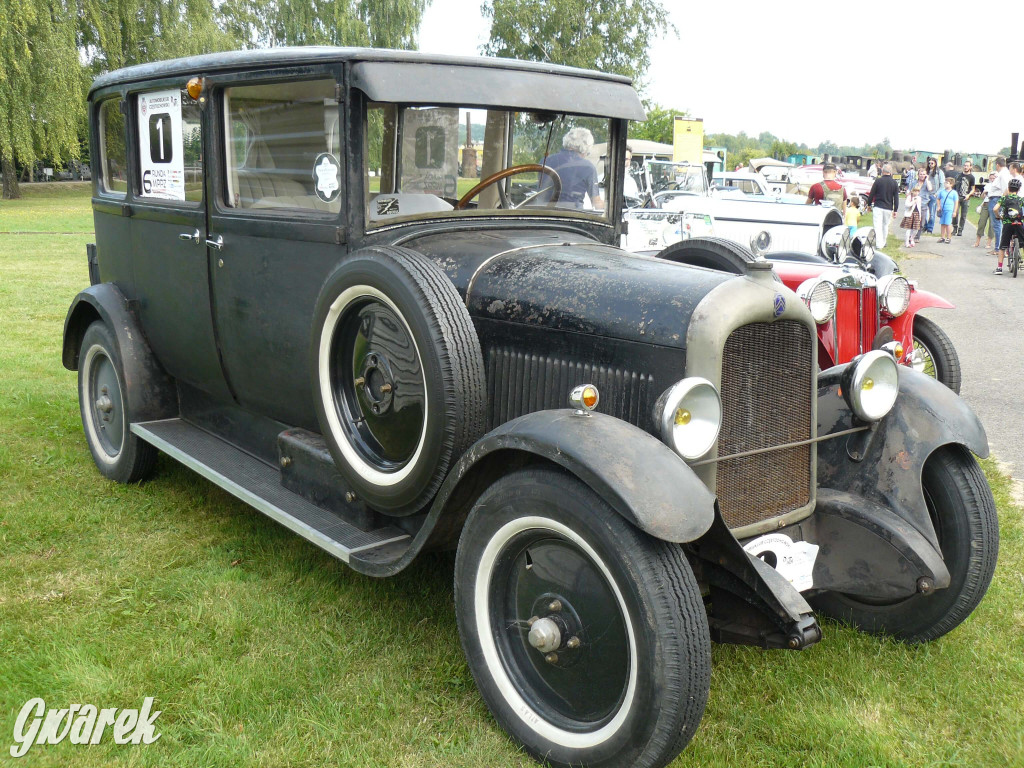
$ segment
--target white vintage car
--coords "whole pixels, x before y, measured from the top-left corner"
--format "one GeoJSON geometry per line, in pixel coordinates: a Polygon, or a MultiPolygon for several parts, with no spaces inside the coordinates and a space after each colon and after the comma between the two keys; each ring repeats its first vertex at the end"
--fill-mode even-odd
{"type": "Polygon", "coordinates": [[[704,167],[696,164],[647,161],[637,185],[642,189],[641,205],[625,211],[626,232],[623,236],[623,247],[633,251],[661,248],[684,239],[706,236],[722,237],[746,246],[762,232],[769,232],[771,244],[766,252],[817,252],[824,231],[843,224],[842,213],[831,207],[786,202],[771,194],[750,195],[739,192],[715,194],[708,185],[704,167]]]}

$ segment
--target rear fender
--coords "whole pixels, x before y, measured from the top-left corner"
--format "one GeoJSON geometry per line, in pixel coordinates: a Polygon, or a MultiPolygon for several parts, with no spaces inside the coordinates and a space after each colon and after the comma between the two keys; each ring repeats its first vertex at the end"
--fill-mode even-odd
{"type": "Polygon", "coordinates": [[[101,283],[89,287],[75,297],[66,316],[62,350],[62,364],[69,370],[77,370],[82,339],[88,327],[96,320],[100,320],[111,329],[117,342],[124,372],[128,414],[132,422],[140,422],[176,416],[179,412],[176,387],[151,351],[128,301],[113,283],[101,283]]]}
{"type": "Polygon", "coordinates": [[[938,550],[937,538],[926,506],[922,489],[923,466],[936,449],[949,444],[963,445],[980,457],[988,456],[988,442],[984,427],[966,402],[938,381],[904,366],[898,366],[899,394],[890,413],[869,430],[829,439],[828,435],[863,425],[849,409],[840,391],[839,379],[847,366],[843,365],[821,372],[818,381],[818,436],[825,438],[817,446],[819,489],[830,489],[852,495],[908,523],[938,550]]]}

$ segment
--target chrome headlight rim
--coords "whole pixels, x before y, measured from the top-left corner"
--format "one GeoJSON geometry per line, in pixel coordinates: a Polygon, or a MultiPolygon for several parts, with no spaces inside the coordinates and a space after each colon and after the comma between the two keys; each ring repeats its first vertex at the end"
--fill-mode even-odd
{"type": "Polygon", "coordinates": [[[835,316],[838,300],[838,293],[835,283],[828,278],[819,276],[805,280],[797,289],[797,295],[807,306],[815,322],[820,325],[828,322],[835,316]],[[822,291],[828,292],[829,297],[825,299],[827,303],[827,310],[822,313],[816,313],[813,305],[815,301],[822,301],[822,291]]]}
{"type": "Polygon", "coordinates": [[[879,305],[882,311],[894,318],[903,315],[909,308],[911,296],[911,287],[909,282],[905,277],[898,275],[886,275],[879,279],[877,286],[879,305]]]}
{"type": "Polygon", "coordinates": [[[687,377],[677,382],[660,395],[654,406],[654,418],[663,441],[686,461],[696,460],[710,451],[717,441],[722,421],[722,409],[720,393],[710,381],[701,377],[687,377]],[[684,424],[676,423],[684,414],[686,419],[684,424]]]}
{"type": "Polygon", "coordinates": [[[841,384],[844,397],[854,414],[863,421],[868,423],[880,421],[892,410],[899,392],[899,381],[898,366],[894,358],[888,351],[874,350],[857,357],[852,361],[843,375],[841,384]]]}

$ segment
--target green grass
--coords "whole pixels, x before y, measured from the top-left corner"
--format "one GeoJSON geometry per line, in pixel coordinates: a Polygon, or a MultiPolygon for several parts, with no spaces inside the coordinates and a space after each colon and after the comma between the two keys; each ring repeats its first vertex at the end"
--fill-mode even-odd
{"type": "MultiPolygon", "coordinates": [[[[399,577],[379,582],[360,575],[165,457],[154,480],[132,488],[108,483],[95,471],[81,431],[74,374],[59,365],[62,324],[70,299],[87,283],[84,236],[0,235],[0,624],[0,752],[6,760],[16,714],[27,700],[39,695],[55,706],[88,702],[104,707],[139,707],[145,695],[157,697],[159,740],[152,745],[34,746],[23,763],[30,766],[401,766],[528,766],[534,763],[516,750],[492,720],[476,691],[460,650],[452,608],[452,556],[425,556],[399,577]]],[[[715,646],[710,705],[695,740],[674,765],[682,766],[1022,766],[1024,757],[1024,527],[1008,481],[989,460],[983,464],[996,494],[1003,530],[1000,562],[989,594],[968,622],[943,639],[923,647],[907,647],[824,622],[825,640],[802,653],[715,646]]],[[[44,230],[61,219],[44,205],[23,223],[44,230]]],[[[68,199],[56,194],[49,204],[63,209],[68,199]]]]}
{"type": "Polygon", "coordinates": [[[91,233],[94,227],[91,206],[91,182],[24,183],[19,186],[23,197],[17,200],[0,200],[0,236],[13,232],[91,233]]]}

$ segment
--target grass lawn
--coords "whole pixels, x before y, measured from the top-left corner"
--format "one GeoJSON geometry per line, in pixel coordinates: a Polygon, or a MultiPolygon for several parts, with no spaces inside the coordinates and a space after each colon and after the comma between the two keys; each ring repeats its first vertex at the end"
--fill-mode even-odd
{"type": "MultiPolygon", "coordinates": [[[[452,556],[424,556],[405,573],[384,582],[357,575],[338,561],[163,456],[154,479],[139,487],[118,486],[103,480],[94,468],[80,428],[75,375],[60,366],[61,331],[66,308],[87,281],[85,246],[90,236],[0,235],[0,615],[0,749],[6,759],[18,711],[37,695],[54,707],[86,702],[102,707],[140,707],[145,696],[156,696],[158,742],[145,746],[117,745],[108,737],[95,746],[37,745],[22,762],[32,766],[401,766],[534,766],[513,747],[481,702],[460,651],[452,607],[452,556]]],[[[822,643],[801,653],[716,645],[710,704],[696,738],[674,766],[1024,766],[1024,527],[1007,479],[985,461],[1003,527],[1000,563],[986,600],[966,623],[938,642],[918,648],[865,636],[826,620],[822,643]]],[[[87,191],[55,192],[27,187],[24,201],[0,204],[0,230],[86,230],[87,191]]]]}

